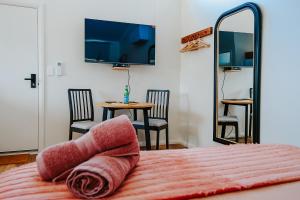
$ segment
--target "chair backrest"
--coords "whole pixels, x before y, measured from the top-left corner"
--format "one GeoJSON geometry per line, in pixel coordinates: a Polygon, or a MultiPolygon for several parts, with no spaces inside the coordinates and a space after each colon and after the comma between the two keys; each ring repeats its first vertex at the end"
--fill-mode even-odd
{"type": "Polygon", "coordinates": [[[93,121],[94,119],[94,113],[92,95],[91,89],[68,89],[68,94],[70,113],[70,123],[72,124],[73,122],[80,121],[85,121],[89,120],[93,121]]]}
{"type": "Polygon", "coordinates": [[[147,90],[146,102],[152,103],[156,105],[151,109],[149,114],[149,118],[160,119],[166,119],[164,120],[168,121],[168,115],[169,103],[170,91],[168,90],[158,90],[151,89],[147,90]]]}

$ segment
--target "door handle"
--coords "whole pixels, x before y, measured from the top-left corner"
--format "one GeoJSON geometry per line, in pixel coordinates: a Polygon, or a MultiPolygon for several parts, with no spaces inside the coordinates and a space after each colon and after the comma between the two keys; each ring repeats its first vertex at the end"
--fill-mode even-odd
{"type": "Polygon", "coordinates": [[[26,78],[23,80],[27,80],[31,81],[31,88],[36,88],[36,74],[31,74],[31,77],[30,78],[26,78]]]}

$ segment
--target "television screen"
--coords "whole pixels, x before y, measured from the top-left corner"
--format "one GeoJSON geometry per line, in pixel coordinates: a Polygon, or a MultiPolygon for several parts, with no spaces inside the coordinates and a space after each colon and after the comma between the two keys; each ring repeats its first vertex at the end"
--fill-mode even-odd
{"type": "Polygon", "coordinates": [[[100,20],[89,19],[85,19],[85,62],[98,63],[129,64],[144,64],[155,65],[155,27],[150,25],[137,24],[116,22],[100,20]]]}
{"type": "Polygon", "coordinates": [[[219,34],[219,66],[222,67],[253,67],[253,59],[254,41],[253,34],[251,33],[233,32],[224,31],[220,31],[219,34]]]}

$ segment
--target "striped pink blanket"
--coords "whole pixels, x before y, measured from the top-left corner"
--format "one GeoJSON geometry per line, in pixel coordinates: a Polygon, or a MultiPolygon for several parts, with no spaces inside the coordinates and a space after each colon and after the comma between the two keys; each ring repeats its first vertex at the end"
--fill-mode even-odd
{"type": "MultiPolygon", "coordinates": [[[[177,200],[208,196],[221,193],[237,191],[276,184],[296,181],[300,181],[300,148],[284,145],[234,145],[227,146],[191,149],[141,152],[140,162],[116,193],[107,199],[137,200],[141,199],[172,199],[177,200]]],[[[25,165],[7,172],[0,174],[0,199],[20,199],[24,200],[41,199],[75,199],[68,190],[65,183],[55,183],[43,182],[37,172],[36,163],[25,165]]]]}

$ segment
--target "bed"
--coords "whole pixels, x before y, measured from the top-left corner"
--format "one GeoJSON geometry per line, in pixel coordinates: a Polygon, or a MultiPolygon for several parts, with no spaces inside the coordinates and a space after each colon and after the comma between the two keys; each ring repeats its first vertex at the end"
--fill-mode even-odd
{"type": "MultiPolygon", "coordinates": [[[[189,149],[175,150],[153,151],[141,152],[141,158],[137,166],[128,177],[116,193],[107,199],[178,199],[192,199],[219,200],[224,199],[228,200],[237,199],[250,200],[262,199],[266,200],[271,199],[297,199],[300,195],[300,149],[296,147],[285,145],[259,145],[250,144],[246,145],[235,145],[227,146],[189,149]]],[[[64,183],[59,183],[43,182],[39,177],[35,163],[31,163],[0,174],[0,199],[20,199],[25,200],[30,199],[76,199],[68,190],[64,183]]]]}

